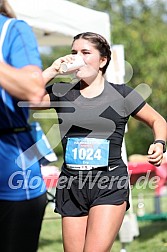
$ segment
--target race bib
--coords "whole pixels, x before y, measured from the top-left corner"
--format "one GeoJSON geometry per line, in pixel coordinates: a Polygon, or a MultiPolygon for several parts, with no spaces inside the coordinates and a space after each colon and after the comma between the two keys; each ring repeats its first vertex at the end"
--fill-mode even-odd
{"type": "Polygon", "coordinates": [[[109,140],[104,139],[88,138],[68,138],[66,149],[65,158],[66,166],[73,169],[82,169],[84,170],[91,169],[103,166],[108,166],[109,148],[109,140]]]}

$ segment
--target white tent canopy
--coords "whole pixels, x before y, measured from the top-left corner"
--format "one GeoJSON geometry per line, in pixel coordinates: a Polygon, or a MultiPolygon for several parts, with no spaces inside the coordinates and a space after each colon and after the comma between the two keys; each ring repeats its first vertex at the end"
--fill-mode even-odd
{"type": "Polygon", "coordinates": [[[47,46],[64,45],[71,44],[72,41],[72,37],[79,33],[87,31],[96,32],[102,35],[110,42],[110,22],[109,15],[106,13],[97,11],[83,7],[65,0],[9,0],[9,2],[16,14],[18,19],[25,20],[33,29],[37,37],[38,43],[41,46],[49,45],[47,46]]]}

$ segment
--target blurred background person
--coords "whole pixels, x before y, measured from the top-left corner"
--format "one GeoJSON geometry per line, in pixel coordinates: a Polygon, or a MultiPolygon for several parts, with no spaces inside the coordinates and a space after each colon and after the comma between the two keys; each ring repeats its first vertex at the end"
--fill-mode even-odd
{"type": "Polygon", "coordinates": [[[22,108],[18,106],[18,100],[24,100],[36,104],[42,99],[45,91],[41,68],[42,66],[40,56],[37,47],[37,43],[31,28],[23,21],[17,20],[13,11],[7,1],[0,0],[0,35],[2,32],[3,26],[9,18],[13,18],[8,27],[2,46],[2,56],[0,60],[0,235],[0,251],[5,252],[33,252],[37,251],[40,231],[46,205],[46,190],[40,170],[40,165],[34,153],[30,156],[25,156],[23,152],[34,144],[34,142],[30,134],[30,128],[28,124],[29,109],[26,107],[22,108]],[[27,168],[25,164],[29,161],[34,159],[34,165],[27,168]],[[16,161],[18,156],[23,153],[20,166],[16,161]]]}

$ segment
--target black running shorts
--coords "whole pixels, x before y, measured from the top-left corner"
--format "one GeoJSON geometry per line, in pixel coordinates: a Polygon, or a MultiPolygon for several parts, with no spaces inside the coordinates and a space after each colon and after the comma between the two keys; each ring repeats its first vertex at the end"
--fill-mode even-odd
{"type": "Polygon", "coordinates": [[[75,172],[71,172],[65,168],[63,170],[60,175],[58,184],[56,190],[56,200],[55,211],[64,217],[67,216],[84,216],[88,215],[90,208],[94,206],[101,205],[122,205],[126,200],[127,204],[127,211],[129,208],[129,177],[127,172],[127,168],[125,166],[120,168],[109,171],[109,166],[104,169],[99,168],[92,171],[93,170],[85,172],[81,171],[75,172]]]}

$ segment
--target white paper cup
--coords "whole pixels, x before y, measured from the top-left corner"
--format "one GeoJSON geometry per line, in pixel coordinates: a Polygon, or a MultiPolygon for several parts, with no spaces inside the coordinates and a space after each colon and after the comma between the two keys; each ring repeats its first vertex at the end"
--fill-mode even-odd
{"type": "Polygon", "coordinates": [[[74,71],[85,65],[85,63],[82,57],[78,55],[75,55],[75,60],[71,63],[65,63],[65,62],[61,64],[60,69],[61,71],[65,73],[69,72],[74,71]]]}

